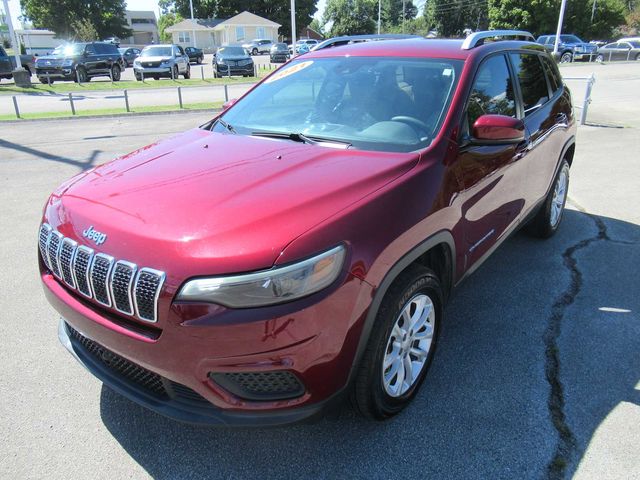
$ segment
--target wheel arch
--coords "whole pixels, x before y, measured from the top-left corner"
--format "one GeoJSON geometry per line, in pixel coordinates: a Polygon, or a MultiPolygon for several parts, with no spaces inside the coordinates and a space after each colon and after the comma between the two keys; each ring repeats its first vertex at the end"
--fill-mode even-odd
{"type": "Polygon", "coordinates": [[[449,231],[443,230],[426,239],[408,252],[389,269],[382,280],[376,288],[361,331],[356,352],[352,364],[348,380],[349,384],[356,374],[373,329],[378,310],[388,290],[401,273],[412,265],[417,264],[427,267],[435,271],[443,285],[444,301],[446,302],[453,288],[456,269],[455,243],[452,235],[449,231]]]}

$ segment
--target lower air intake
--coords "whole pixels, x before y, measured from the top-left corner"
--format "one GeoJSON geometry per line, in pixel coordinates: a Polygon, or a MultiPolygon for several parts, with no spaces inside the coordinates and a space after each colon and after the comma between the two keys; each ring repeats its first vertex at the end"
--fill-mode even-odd
{"type": "Polygon", "coordinates": [[[209,373],[211,379],[231,393],[240,398],[249,400],[260,401],[269,401],[289,399],[301,396],[304,392],[304,386],[293,373],[286,371],[274,371],[270,372],[254,372],[220,373],[209,373]]]}

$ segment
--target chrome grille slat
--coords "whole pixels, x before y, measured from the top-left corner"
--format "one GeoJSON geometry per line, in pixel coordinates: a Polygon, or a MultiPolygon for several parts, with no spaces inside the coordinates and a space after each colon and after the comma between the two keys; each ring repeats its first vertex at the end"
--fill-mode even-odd
{"type": "Polygon", "coordinates": [[[142,268],[137,274],[134,287],[134,303],[137,316],[142,320],[153,322],[157,322],[157,304],[160,291],[165,278],[164,272],[148,268],[142,268]]]}
{"type": "Polygon", "coordinates": [[[94,250],[62,235],[48,224],[43,222],[39,230],[38,243],[43,262],[50,271],[68,287],[106,307],[113,308],[119,312],[147,322],[158,322],[158,301],[166,276],[164,272],[150,268],[138,268],[136,264],[123,260],[117,260],[107,254],[94,252],[94,250]]]}
{"type": "Polygon", "coordinates": [[[40,228],[39,233],[39,246],[41,257],[44,263],[48,269],[51,269],[49,262],[47,249],[48,243],[52,230],[51,226],[46,223],[43,223],[40,228]]]}
{"type": "Polygon", "coordinates": [[[77,290],[83,295],[89,298],[92,298],[92,292],[89,277],[89,268],[91,265],[93,258],[93,250],[85,246],[81,246],[77,248],[73,263],[73,274],[77,290]]]}
{"type": "Polygon", "coordinates": [[[115,263],[110,284],[113,303],[116,310],[129,315],[133,315],[134,311],[132,293],[132,287],[137,269],[137,265],[121,260],[115,263]]]}
{"type": "Polygon", "coordinates": [[[56,277],[60,278],[60,269],[58,261],[58,257],[61,244],[61,241],[63,237],[60,233],[56,231],[52,231],[47,244],[47,251],[49,262],[49,267],[52,272],[56,277]]]}
{"type": "Polygon", "coordinates": [[[114,258],[103,253],[99,253],[94,256],[91,266],[90,273],[91,284],[93,292],[93,298],[99,303],[110,308],[111,304],[111,296],[109,290],[110,275],[114,262],[114,258]]]}
{"type": "Polygon", "coordinates": [[[77,242],[68,238],[64,238],[61,245],[59,259],[59,265],[62,279],[64,280],[66,284],[75,289],[75,282],[72,267],[73,258],[75,254],[77,246],[77,242]]]}

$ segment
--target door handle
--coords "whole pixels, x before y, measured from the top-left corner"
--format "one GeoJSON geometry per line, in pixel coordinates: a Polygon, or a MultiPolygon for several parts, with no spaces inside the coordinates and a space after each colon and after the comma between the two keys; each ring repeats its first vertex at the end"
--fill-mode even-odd
{"type": "Polygon", "coordinates": [[[557,123],[562,124],[565,126],[569,125],[568,124],[568,118],[566,114],[564,113],[558,113],[555,117],[557,123]]]}

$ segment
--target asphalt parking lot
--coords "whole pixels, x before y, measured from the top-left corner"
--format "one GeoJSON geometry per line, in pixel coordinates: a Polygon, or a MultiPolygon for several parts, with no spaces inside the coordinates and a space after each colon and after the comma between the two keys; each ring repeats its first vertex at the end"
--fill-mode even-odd
{"type": "MultiPolygon", "coordinates": [[[[211,429],[180,424],[147,411],[104,387],[70,357],[57,341],[57,317],[40,290],[35,259],[37,230],[42,207],[50,191],[72,174],[206,121],[208,114],[198,113],[3,124],[0,130],[0,247],[1,362],[0,389],[0,477],[5,478],[341,478],[408,478],[521,479],[555,478],[562,469],[566,479],[640,478],[640,278],[640,205],[638,152],[640,148],[640,63],[610,66],[571,66],[562,73],[580,77],[595,69],[597,77],[588,125],[579,129],[578,146],[572,170],[569,208],[557,236],[547,241],[534,240],[519,232],[457,290],[449,305],[437,355],[422,392],[406,412],[386,423],[367,423],[347,408],[314,424],[264,430],[211,429]]],[[[577,105],[581,88],[576,84],[573,97],[577,105]]]]}

